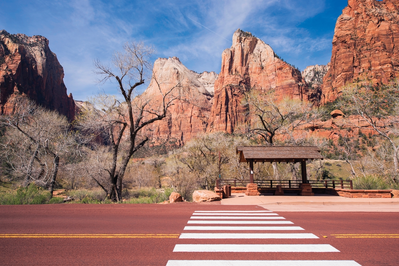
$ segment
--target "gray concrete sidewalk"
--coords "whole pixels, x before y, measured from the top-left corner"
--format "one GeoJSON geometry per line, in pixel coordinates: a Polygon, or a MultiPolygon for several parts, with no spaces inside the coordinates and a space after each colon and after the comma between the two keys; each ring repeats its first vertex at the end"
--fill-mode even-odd
{"type": "Polygon", "coordinates": [[[229,198],[221,200],[221,205],[258,205],[264,208],[272,211],[303,212],[399,212],[399,198],[347,198],[338,196],[326,195],[304,196],[289,196],[291,195],[277,196],[270,195],[262,196],[247,196],[243,194],[234,194],[229,198]]]}

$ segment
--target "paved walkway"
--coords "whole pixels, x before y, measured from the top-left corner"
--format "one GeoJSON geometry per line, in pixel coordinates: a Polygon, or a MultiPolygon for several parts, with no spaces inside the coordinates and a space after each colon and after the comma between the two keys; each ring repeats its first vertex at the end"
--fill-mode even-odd
{"type": "Polygon", "coordinates": [[[304,196],[289,196],[291,195],[277,196],[270,195],[262,196],[247,196],[243,194],[234,194],[229,198],[221,200],[221,205],[258,205],[264,208],[272,211],[303,212],[318,212],[322,211],[329,212],[399,212],[399,198],[347,198],[338,196],[326,195],[304,196]]]}

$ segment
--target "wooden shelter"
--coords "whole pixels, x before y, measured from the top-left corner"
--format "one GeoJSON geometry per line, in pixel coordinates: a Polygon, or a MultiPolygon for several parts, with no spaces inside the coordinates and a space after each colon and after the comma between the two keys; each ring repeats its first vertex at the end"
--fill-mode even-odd
{"type": "Polygon", "coordinates": [[[306,169],[306,161],[308,160],[323,159],[319,148],[315,146],[249,146],[238,146],[236,149],[237,154],[239,154],[239,162],[248,162],[250,167],[250,183],[254,183],[253,174],[253,163],[260,162],[291,162],[295,163],[299,162],[301,163],[301,167],[302,183],[308,183],[306,169]]]}

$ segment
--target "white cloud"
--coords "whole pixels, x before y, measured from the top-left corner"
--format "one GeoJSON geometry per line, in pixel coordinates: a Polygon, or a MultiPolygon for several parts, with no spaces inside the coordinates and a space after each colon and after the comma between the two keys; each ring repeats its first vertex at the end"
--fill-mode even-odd
{"type": "Polygon", "coordinates": [[[91,22],[95,17],[95,12],[93,8],[90,3],[90,0],[72,0],[70,4],[74,11],[72,14],[71,19],[71,23],[78,26],[85,26],[91,22]]]}
{"type": "MultiPolygon", "coordinates": [[[[236,29],[245,27],[248,23],[250,17],[256,12],[263,10],[278,1],[275,0],[263,1],[254,0],[250,1],[233,0],[235,1],[200,1],[196,2],[196,13],[191,10],[180,10],[185,17],[192,25],[190,33],[188,33],[188,37],[169,47],[162,52],[163,56],[170,56],[175,55],[179,57],[183,63],[189,62],[195,60],[201,65],[201,61],[205,60],[209,62],[209,70],[220,71],[221,54],[224,49],[230,47],[232,35],[236,29]]],[[[188,63],[190,66],[195,64],[188,63]]]]}
{"type": "MultiPolygon", "coordinates": [[[[9,9],[0,9],[5,18],[0,18],[0,21],[8,23],[3,27],[18,30],[10,33],[40,34],[50,39],[50,47],[57,55],[65,71],[65,82],[69,91],[78,99],[85,100],[86,95],[95,94],[98,90],[97,77],[93,72],[93,59],[99,59],[105,63],[109,62],[114,51],[121,49],[124,42],[134,39],[143,41],[147,44],[155,46],[159,57],[168,57],[177,56],[189,68],[199,72],[207,70],[219,72],[222,51],[230,47],[233,32],[238,28],[249,31],[271,45],[285,59],[289,62],[310,57],[315,53],[327,52],[331,44],[331,36],[323,34],[317,36],[310,34],[307,29],[300,26],[302,22],[319,14],[326,8],[326,0],[209,0],[171,1],[121,0],[108,1],[102,0],[55,0],[50,2],[43,0],[32,1],[24,0],[15,0],[15,4],[8,1],[9,9]]],[[[114,83],[100,86],[110,92],[114,83]]]]}
{"type": "Polygon", "coordinates": [[[291,38],[287,36],[276,36],[271,38],[263,37],[269,39],[271,47],[278,47],[280,51],[297,54],[301,54],[307,52],[315,52],[324,50],[330,47],[331,40],[327,38],[312,38],[308,37],[298,38],[291,38]]]}
{"type": "Polygon", "coordinates": [[[305,19],[313,17],[318,14],[322,12],[325,8],[325,0],[281,0],[280,2],[280,6],[290,13],[289,16],[286,16],[286,19],[295,21],[302,21],[305,19]]]}

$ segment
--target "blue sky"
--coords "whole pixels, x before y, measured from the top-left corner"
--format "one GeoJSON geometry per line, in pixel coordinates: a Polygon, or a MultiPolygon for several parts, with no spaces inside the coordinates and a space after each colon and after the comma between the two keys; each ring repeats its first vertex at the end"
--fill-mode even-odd
{"type": "MultiPolygon", "coordinates": [[[[326,64],[330,61],[335,22],[347,4],[347,0],[192,0],[155,0],[137,1],[117,0],[111,1],[95,0],[13,0],[0,2],[0,29],[4,29],[10,33],[22,33],[28,35],[42,35],[49,39],[51,50],[56,53],[65,73],[64,80],[68,90],[78,100],[86,100],[102,91],[112,94],[116,93],[115,84],[98,84],[98,77],[94,73],[93,60],[98,59],[105,63],[109,62],[114,51],[120,50],[126,41],[141,41],[157,50],[153,60],[159,57],[179,57],[182,63],[190,69],[197,72],[210,71],[220,72],[221,56],[223,50],[231,46],[233,33],[238,28],[250,32],[270,45],[280,57],[302,70],[308,65],[326,64]]],[[[146,88],[142,85],[141,92],[146,88]]]]}

